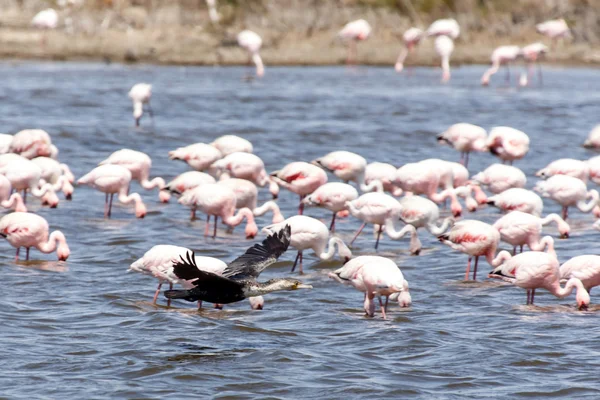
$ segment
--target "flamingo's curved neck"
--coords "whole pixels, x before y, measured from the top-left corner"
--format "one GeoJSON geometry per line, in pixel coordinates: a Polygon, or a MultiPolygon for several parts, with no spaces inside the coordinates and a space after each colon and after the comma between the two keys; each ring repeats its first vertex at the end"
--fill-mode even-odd
{"type": "Polygon", "coordinates": [[[373,180],[367,184],[365,183],[361,183],[360,186],[361,191],[366,192],[371,192],[373,191],[378,192],[382,192],[384,191],[383,187],[383,183],[380,180],[377,179],[373,180]]]}
{"type": "Polygon", "coordinates": [[[586,198],[590,198],[590,202],[586,203],[582,200],[578,202],[577,203],[576,205],[579,210],[585,213],[590,212],[598,203],[599,198],[599,194],[596,190],[592,189],[592,190],[588,191],[586,198]]]}
{"type": "Polygon", "coordinates": [[[42,242],[37,245],[38,250],[44,253],[51,253],[55,251],[57,247],[64,246],[66,245],[66,239],[63,233],[57,230],[52,232],[47,242],[42,242]]]}
{"type": "Polygon", "coordinates": [[[318,255],[321,260],[330,260],[334,255],[336,251],[336,245],[337,247],[337,253],[342,257],[351,257],[351,252],[341,239],[337,237],[333,237],[329,239],[327,252],[321,251],[318,255]]]}
{"type": "Polygon", "coordinates": [[[163,178],[159,177],[155,177],[154,179],[150,180],[149,181],[147,177],[145,178],[140,180],[140,183],[143,188],[147,190],[153,189],[153,188],[157,187],[160,189],[166,186],[166,184],[163,178]]]}
{"type": "Polygon", "coordinates": [[[557,297],[563,298],[571,294],[575,288],[578,292],[581,290],[585,290],[583,283],[577,278],[570,278],[567,282],[564,288],[561,287],[559,281],[555,281],[553,285],[549,289],[550,292],[557,297]]]}
{"type": "Polygon", "coordinates": [[[453,217],[448,217],[443,220],[442,224],[438,227],[433,223],[428,224],[427,227],[428,230],[432,235],[437,236],[443,234],[454,221],[453,217]]]}
{"type": "Polygon", "coordinates": [[[494,259],[493,254],[486,255],[486,258],[489,264],[493,267],[497,267],[499,266],[506,261],[512,258],[512,256],[508,251],[502,250],[494,259]]]}

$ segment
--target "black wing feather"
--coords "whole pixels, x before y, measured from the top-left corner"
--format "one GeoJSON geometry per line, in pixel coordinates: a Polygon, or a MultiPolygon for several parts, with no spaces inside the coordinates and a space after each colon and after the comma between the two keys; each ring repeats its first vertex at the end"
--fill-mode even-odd
{"type": "Polygon", "coordinates": [[[186,280],[191,280],[193,285],[198,286],[204,283],[211,284],[226,284],[223,281],[231,282],[231,280],[210,272],[198,269],[195,258],[195,254],[192,252],[186,252],[186,259],[180,256],[181,261],[174,261],[173,265],[174,273],[178,278],[186,280]]]}
{"type": "Polygon", "coordinates": [[[243,255],[237,258],[229,264],[223,272],[222,276],[234,279],[246,279],[251,278],[256,279],[263,270],[273,263],[288,249],[291,238],[291,227],[287,224],[282,230],[269,236],[260,244],[256,244],[248,249],[243,255]]]}

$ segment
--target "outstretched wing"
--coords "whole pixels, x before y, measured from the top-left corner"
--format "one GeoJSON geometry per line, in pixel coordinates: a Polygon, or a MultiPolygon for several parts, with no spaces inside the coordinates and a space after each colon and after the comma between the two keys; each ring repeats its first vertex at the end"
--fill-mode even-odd
{"type": "Polygon", "coordinates": [[[216,274],[198,269],[195,258],[195,254],[191,251],[186,254],[185,260],[182,255],[180,257],[181,261],[178,260],[173,262],[173,273],[180,279],[189,280],[196,287],[205,285],[206,284],[214,285],[215,288],[220,287],[227,287],[231,285],[238,286],[238,284],[233,282],[229,279],[223,277],[216,274]]]}
{"type": "Polygon", "coordinates": [[[256,279],[263,270],[273,263],[288,249],[291,238],[291,229],[290,225],[286,225],[282,230],[269,236],[260,244],[256,244],[250,248],[241,256],[232,261],[223,272],[222,276],[233,279],[256,279]]]}

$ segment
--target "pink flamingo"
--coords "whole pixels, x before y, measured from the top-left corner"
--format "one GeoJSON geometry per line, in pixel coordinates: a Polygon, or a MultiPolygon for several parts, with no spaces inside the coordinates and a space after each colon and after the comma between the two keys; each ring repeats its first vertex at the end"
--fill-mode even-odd
{"type": "Polygon", "coordinates": [[[235,135],[225,135],[218,138],[210,144],[212,146],[218,149],[224,157],[229,155],[233,153],[240,152],[253,153],[253,146],[251,142],[245,139],[235,135]]]}
{"type": "Polygon", "coordinates": [[[245,152],[234,152],[213,163],[210,168],[218,176],[222,179],[231,177],[249,180],[259,186],[263,187],[269,184],[269,190],[274,199],[278,197],[279,189],[278,185],[272,180],[271,180],[266,172],[263,161],[257,156],[253,154],[245,152]]]}
{"type": "Polygon", "coordinates": [[[348,184],[339,182],[329,182],[319,187],[311,194],[306,197],[303,201],[306,205],[311,206],[321,207],[333,212],[333,214],[329,229],[333,233],[335,230],[335,225],[336,215],[341,212],[346,212],[347,214],[348,208],[346,202],[354,200],[359,197],[356,189],[348,184]]]}
{"type": "Polygon", "coordinates": [[[599,193],[595,190],[588,191],[585,183],[579,179],[565,175],[555,175],[544,181],[539,181],[533,189],[543,197],[551,198],[562,206],[562,217],[565,221],[568,216],[568,207],[574,206],[584,213],[590,212],[597,205],[599,198],[599,193]],[[584,202],[587,198],[591,199],[588,203],[584,202]]]}
{"type": "Polygon", "coordinates": [[[535,176],[545,179],[555,175],[566,175],[574,177],[586,182],[587,182],[590,172],[588,164],[584,161],[573,159],[564,158],[552,162],[544,168],[536,172],[535,176]]]}
{"type": "Polygon", "coordinates": [[[472,180],[480,184],[488,187],[488,190],[495,194],[501,193],[511,188],[523,188],[526,183],[526,175],[517,167],[500,164],[492,164],[492,165],[472,177],[472,180]]]}
{"type": "Polygon", "coordinates": [[[222,158],[222,154],[216,147],[203,143],[197,143],[184,147],[178,148],[175,150],[169,152],[169,158],[172,160],[180,160],[184,161],[195,170],[200,171],[207,169],[216,161],[222,158]]]}
{"type": "Polygon", "coordinates": [[[21,247],[26,247],[26,260],[29,260],[29,249],[33,247],[44,253],[51,253],[57,250],[58,261],[65,261],[71,254],[64,235],[61,231],[53,231],[49,236],[49,227],[47,221],[42,217],[33,213],[19,212],[14,212],[4,216],[0,220],[0,236],[5,237],[11,246],[17,248],[15,262],[19,260],[19,251],[21,247]]]}
{"type": "Polygon", "coordinates": [[[452,39],[457,39],[460,34],[460,27],[458,23],[455,19],[440,19],[433,22],[427,29],[426,34],[428,37],[432,36],[437,37],[442,36],[446,36],[452,39]]]}
{"type": "Polygon", "coordinates": [[[215,178],[205,173],[197,171],[188,171],[181,174],[166,184],[163,189],[161,195],[163,199],[169,200],[172,193],[182,195],[185,191],[193,189],[201,185],[209,183],[216,183],[215,178]]]}
{"type": "Polygon", "coordinates": [[[521,159],[528,153],[530,141],[528,136],[523,131],[508,127],[495,127],[489,132],[487,145],[491,153],[506,162],[512,165],[512,161],[521,159]]]}
{"type": "MultiPolygon", "coordinates": [[[[180,257],[185,257],[191,250],[184,247],[169,245],[155,245],[140,258],[130,265],[129,270],[147,275],[153,276],[158,279],[159,283],[153,299],[153,304],[156,304],[161,288],[164,283],[169,283],[171,291],[173,288],[173,284],[178,283],[186,289],[190,289],[194,287],[191,280],[180,279],[173,273],[173,263],[180,260],[180,257]]],[[[196,263],[200,270],[210,272],[221,276],[228,264],[214,257],[195,256],[196,263]]],[[[262,296],[250,299],[252,309],[262,309],[264,302],[262,296]]],[[[171,299],[168,299],[167,307],[171,305],[171,299]]],[[[203,302],[199,301],[198,308],[201,308],[203,302]]]]}
{"type": "Polygon", "coordinates": [[[403,40],[405,47],[401,51],[399,55],[395,64],[395,71],[399,73],[403,70],[404,66],[404,62],[409,53],[412,53],[422,38],[424,33],[420,28],[412,27],[403,33],[403,40]]]}
{"type": "Polygon", "coordinates": [[[152,85],[145,83],[138,83],[133,86],[130,90],[128,94],[133,103],[133,116],[135,120],[135,125],[138,126],[140,125],[140,120],[143,114],[143,109],[145,103],[147,106],[150,117],[153,118],[153,112],[150,104],[150,100],[152,95],[152,85]]]}
{"type": "Polygon", "coordinates": [[[589,294],[590,294],[593,287],[600,285],[600,256],[596,255],[583,255],[572,258],[563,264],[559,268],[561,280],[567,280],[571,278],[576,278],[580,280],[589,294]]]}
{"type": "Polygon", "coordinates": [[[255,217],[264,215],[269,211],[273,213],[272,219],[272,223],[277,223],[282,221],[285,219],[281,213],[279,206],[273,201],[267,201],[258,208],[257,205],[258,190],[255,184],[247,180],[243,179],[232,178],[224,180],[218,182],[219,185],[227,187],[232,190],[233,190],[236,195],[236,209],[249,208],[253,213],[255,217]]]}
{"type": "Polygon", "coordinates": [[[343,267],[329,274],[329,277],[343,284],[347,284],[365,294],[364,309],[368,316],[373,317],[375,312],[375,304],[373,300],[377,296],[379,300],[382,317],[386,320],[386,314],[389,298],[394,294],[398,294],[398,301],[401,307],[409,307],[412,303],[411,296],[409,290],[409,285],[396,263],[389,259],[377,256],[361,256],[347,262],[343,267]],[[386,301],[384,306],[380,296],[386,296],[386,301]]]}
{"type": "Polygon", "coordinates": [[[40,167],[41,171],[41,178],[40,182],[42,185],[47,182],[53,185],[53,191],[56,192],[62,190],[67,200],[71,200],[74,189],[72,185],[73,180],[71,179],[72,175],[69,168],[66,164],[61,164],[57,161],[48,157],[37,157],[31,160],[31,161],[40,167]]]}
{"type": "Polygon", "coordinates": [[[514,211],[518,211],[531,214],[537,217],[541,216],[543,209],[543,202],[540,196],[534,192],[523,188],[510,188],[499,194],[487,198],[487,204],[496,207],[505,212],[514,211]]]}
{"type": "Polygon", "coordinates": [[[497,229],[501,236],[501,240],[508,243],[513,246],[513,255],[516,254],[517,245],[521,247],[521,252],[524,245],[526,245],[533,251],[543,251],[546,245],[548,247],[548,252],[554,251],[554,242],[551,236],[546,236],[540,240],[542,231],[542,227],[551,223],[556,223],[561,236],[561,238],[569,238],[570,227],[561,217],[556,214],[550,214],[543,218],[518,211],[513,211],[499,219],[494,223],[493,227],[497,229]]]}
{"type": "Polygon", "coordinates": [[[600,124],[594,127],[590,132],[587,139],[586,140],[583,145],[583,147],[593,149],[600,149],[600,124]]]}
{"type": "Polygon", "coordinates": [[[96,167],[90,172],[79,179],[76,184],[88,185],[101,192],[105,193],[105,203],[104,218],[110,218],[112,207],[113,195],[117,194],[119,201],[124,204],[129,204],[133,202],[135,205],[135,213],[137,218],[144,218],[147,212],[146,208],[139,194],[136,193],[128,194],[129,187],[132,177],[131,172],[125,167],[118,165],[107,164],[96,167]]]}
{"type": "Polygon", "coordinates": [[[539,59],[545,55],[549,51],[548,47],[541,43],[537,42],[526,46],[521,49],[521,53],[523,57],[527,63],[528,69],[527,73],[522,73],[520,80],[520,86],[527,86],[533,75],[534,64],[536,64],[538,68],[538,77],[540,85],[542,84],[542,73],[541,66],[539,63],[539,59]]]}
{"type": "Polygon", "coordinates": [[[559,263],[555,255],[548,253],[531,251],[519,254],[509,259],[501,265],[494,269],[489,275],[490,278],[498,278],[518,286],[527,290],[527,305],[534,305],[535,290],[538,288],[544,288],[557,297],[563,298],[571,294],[574,288],[577,290],[576,298],[578,307],[581,310],[587,309],[590,302],[590,297],[583,284],[579,279],[573,277],[568,280],[564,289],[560,285],[560,274],[559,263]]]}
{"type": "Polygon", "coordinates": [[[411,254],[419,255],[421,249],[421,245],[415,227],[411,225],[406,225],[399,231],[395,230],[394,222],[400,218],[402,208],[399,202],[391,196],[381,192],[365,193],[355,200],[347,202],[346,205],[353,216],[363,221],[363,223],[354,236],[350,244],[351,245],[363,230],[367,223],[376,225],[375,229],[377,234],[375,249],[377,249],[381,234],[385,229],[385,232],[391,239],[396,240],[403,238],[406,234],[410,233],[411,237],[410,242],[410,250],[411,254]]]}
{"type": "Polygon", "coordinates": [[[473,274],[473,280],[476,280],[476,276],[479,256],[484,256],[489,264],[494,267],[498,266],[504,260],[510,257],[510,253],[504,251],[500,252],[496,258],[494,258],[500,239],[500,234],[497,229],[490,225],[476,220],[464,220],[455,223],[451,229],[446,233],[437,237],[443,243],[458,251],[468,254],[468,262],[465,274],[465,280],[469,280],[470,270],[472,257],[475,257],[475,262],[473,274]]]}
{"type": "Polygon", "coordinates": [[[541,34],[551,39],[555,43],[560,38],[567,38],[571,37],[570,29],[564,19],[558,19],[554,20],[550,20],[536,25],[536,31],[541,34]]]}
{"type": "Polygon", "coordinates": [[[418,196],[408,196],[399,200],[401,207],[400,219],[406,224],[414,226],[418,231],[418,228],[424,228],[436,237],[442,234],[454,223],[454,219],[452,217],[448,217],[443,220],[440,226],[436,226],[439,219],[439,208],[435,203],[428,199],[418,196]]]}
{"type": "Polygon", "coordinates": [[[327,175],[322,169],[314,165],[304,162],[293,162],[288,164],[282,169],[271,173],[271,177],[281,186],[290,191],[300,196],[300,200],[298,214],[302,215],[304,208],[303,200],[305,196],[313,192],[319,187],[327,182],[327,175]]]}
{"type": "Polygon", "coordinates": [[[27,129],[19,132],[14,135],[10,147],[10,151],[29,159],[41,156],[55,158],[58,154],[58,149],[52,144],[50,136],[46,131],[39,129],[27,129]]]}
{"type": "Polygon", "coordinates": [[[39,12],[35,15],[31,21],[32,26],[38,29],[55,29],[58,25],[58,19],[59,21],[58,13],[53,8],[49,8],[39,12]]]}
{"type": "Polygon", "coordinates": [[[163,178],[157,177],[151,180],[149,180],[152,162],[150,157],[145,153],[129,149],[122,149],[112,153],[108,158],[100,162],[99,165],[119,165],[125,167],[131,172],[132,180],[138,181],[143,188],[147,190],[151,190],[155,188],[159,189],[159,198],[161,202],[167,202],[168,198],[163,191],[160,190],[165,187],[165,182],[163,178]]]}
{"type": "Polygon", "coordinates": [[[248,30],[242,30],[237,36],[238,45],[246,50],[249,54],[251,61],[255,64],[256,68],[256,74],[258,78],[264,76],[264,65],[262,59],[259,54],[259,51],[262,45],[262,38],[256,33],[252,31],[248,30]]]}
{"type": "Polygon", "coordinates": [[[366,40],[370,36],[372,29],[369,23],[365,19],[360,19],[348,23],[339,31],[338,36],[348,44],[348,49],[347,64],[349,65],[357,63],[357,42],[366,40]]]}
{"type": "Polygon", "coordinates": [[[334,151],[320,158],[313,160],[311,163],[319,166],[332,173],[337,177],[346,183],[355,182],[363,192],[367,192],[375,190],[380,191],[384,190],[381,183],[372,182],[368,185],[365,184],[365,173],[367,162],[363,157],[355,153],[344,151],[334,151]]]}
{"type": "MultiPolygon", "coordinates": [[[[34,196],[40,198],[43,205],[48,205],[52,208],[57,207],[59,200],[54,190],[54,185],[42,181],[42,169],[35,163],[30,160],[15,155],[16,158],[11,161],[0,168],[0,174],[4,175],[10,182],[12,187],[16,191],[23,191],[22,200],[26,203],[27,190],[34,196]],[[42,183],[41,187],[38,186],[42,183]]],[[[58,180],[56,186],[59,188],[63,186],[66,177],[62,176],[58,180]]],[[[3,158],[13,158],[7,154],[0,157],[3,158]]]]}
{"type": "Polygon", "coordinates": [[[364,184],[370,187],[374,181],[379,181],[382,183],[382,187],[384,191],[388,192],[394,196],[398,197],[402,195],[403,191],[402,189],[393,183],[394,182],[397,169],[396,167],[388,163],[375,162],[367,164],[365,171],[364,184]]]}
{"type": "Polygon", "coordinates": [[[460,163],[467,167],[468,165],[469,154],[474,151],[481,152],[489,151],[486,145],[487,134],[484,128],[468,123],[459,123],[451,126],[445,131],[438,135],[437,139],[439,143],[446,143],[461,153],[460,163]]]}
{"type": "Polygon", "coordinates": [[[240,208],[236,215],[236,194],[232,189],[218,184],[206,184],[187,191],[179,198],[179,203],[183,205],[191,208],[191,220],[195,220],[195,211],[198,209],[207,215],[207,220],[204,235],[208,236],[211,216],[215,217],[214,229],[212,238],[216,237],[217,225],[217,218],[220,217],[225,224],[231,227],[234,227],[241,224],[244,219],[247,221],[245,229],[246,238],[250,239],[256,236],[258,229],[255,222],[252,210],[245,208],[240,208]]]}
{"type": "Polygon", "coordinates": [[[484,86],[488,86],[490,81],[491,76],[498,72],[502,65],[506,65],[506,82],[510,81],[510,71],[509,64],[517,60],[522,54],[521,50],[519,46],[500,46],[494,50],[491,56],[491,67],[487,70],[486,70],[481,79],[481,84],[484,86]]]}
{"type": "Polygon", "coordinates": [[[435,48],[436,52],[441,59],[441,65],[443,73],[441,82],[445,83],[449,81],[451,76],[449,60],[452,53],[454,49],[454,42],[450,37],[442,35],[435,38],[435,48]]]}
{"type": "Polygon", "coordinates": [[[336,251],[336,245],[339,257],[347,261],[352,257],[352,253],[340,238],[336,237],[329,237],[329,231],[325,225],[321,221],[307,216],[297,215],[289,218],[279,223],[270,225],[263,228],[262,233],[271,234],[278,232],[288,224],[291,228],[291,237],[290,246],[298,250],[298,253],[291,271],[293,272],[298,264],[300,274],[303,274],[303,251],[311,249],[319,259],[324,261],[332,259],[336,251]]]}
{"type": "Polygon", "coordinates": [[[9,208],[15,211],[20,212],[27,212],[27,209],[20,194],[18,193],[12,193],[12,186],[9,180],[4,175],[0,175],[0,205],[4,208],[9,208]]]}
{"type": "Polygon", "coordinates": [[[217,10],[217,7],[216,0],[206,0],[207,5],[208,9],[209,17],[212,23],[215,24],[219,22],[220,18],[220,16],[217,10]]]}

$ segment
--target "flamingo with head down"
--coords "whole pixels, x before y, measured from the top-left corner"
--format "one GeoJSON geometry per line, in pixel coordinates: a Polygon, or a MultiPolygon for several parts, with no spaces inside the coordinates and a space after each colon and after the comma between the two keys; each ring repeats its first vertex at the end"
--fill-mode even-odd
{"type": "Polygon", "coordinates": [[[588,135],[588,137],[584,142],[583,147],[591,149],[599,149],[600,147],[600,124],[598,125],[597,125],[592,129],[588,135]]]}
{"type": "Polygon", "coordinates": [[[574,206],[584,213],[590,212],[597,205],[599,198],[599,192],[593,189],[588,191],[585,182],[581,181],[580,179],[565,175],[555,175],[544,181],[539,181],[533,189],[543,197],[551,198],[562,206],[562,217],[565,221],[568,216],[568,207],[574,206]],[[591,199],[587,204],[586,199],[591,199]]]}
{"type": "Polygon", "coordinates": [[[260,55],[259,52],[262,45],[262,38],[256,33],[250,30],[242,30],[237,36],[238,45],[243,48],[248,52],[250,59],[256,66],[256,74],[258,78],[264,76],[265,71],[264,64],[260,55]]]}
{"type": "Polygon", "coordinates": [[[347,43],[348,49],[347,64],[349,65],[357,63],[357,42],[366,40],[370,36],[372,29],[369,23],[365,19],[360,19],[348,23],[338,32],[338,36],[347,43]]]}
{"type": "Polygon", "coordinates": [[[500,126],[502,127],[493,127],[488,136],[487,145],[491,153],[504,161],[512,165],[513,161],[521,159],[528,153],[530,142],[528,135],[521,131],[513,128],[500,126]]]}
{"type": "Polygon", "coordinates": [[[545,179],[555,175],[565,175],[575,177],[586,183],[590,174],[590,169],[587,162],[574,159],[564,158],[552,162],[544,168],[536,172],[535,176],[545,179]]]}
{"type": "Polygon", "coordinates": [[[153,118],[153,113],[152,109],[150,105],[150,101],[152,94],[152,85],[145,83],[138,83],[133,86],[130,90],[128,94],[129,97],[132,101],[133,105],[133,116],[135,120],[135,125],[138,126],[140,125],[140,120],[143,114],[144,105],[147,105],[148,111],[151,118],[153,118]]]}
{"type": "Polygon", "coordinates": [[[548,247],[548,252],[554,252],[554,241],[551,236],[546,236],[541,239],[542,227],[551,223],[556,223],[561,236],[561,238],[569,238],[570,227],[561,217],[556,214],[550,214],[543,218],[518,211],[513,211],[499,219],[494,223],[493,227],[497,229],[501,236],[501,240],[508,243],[513,246],[513,255],[516,254],[517,245],[521,247],[521,252],[524,245],[526,245],[533,251],[543,251],[546,246],[548,247]]]}
{"type": "Polygon", "coordinates": [[[6,177],[15,191],[23,191],[22,199],[25,204],[27,193],[29,191],[32,195],[41,199],[43,205],[48,205],[52,208],[56,208],[59,202],[59,200],[55,192],[55,186],[59,188],[63,186],[67,179],[64,175],[59,177],[56,185],[53,185],[42,180],[42,169],[35,162],[17,155],[8,153],[0,156],[0,173],[6,177]]]}
{"type": "Polygon", "coordinates": [[[280,209],[276,202],[271,200],[266,202],[259,207],[257,207],[258,190],[255,184],[245,179],[232,178],[230,179],[222,180],[218,182],[219,185],[227,187],[233,190],[236,195],[236,209],[247,208],[253,211],[254,216],[261,216],[269,212],[273,212],[272,223],[277,223],[282,221],[285,219],[281,213],[280,209]]]}
{"type": "Polygon", "coordinates": [[[228,155],[233,153],[240,152],[253,153],[253,146],[251,142],[241,137],[234,135],[223,135],[212,142],[210,145],[218,149],[224,157],[228,155]]]}
{"type": "Polygon", "coordinates": [[[488,86],[490,81],[491,76],[497,73],[502,65],[506,65],[506,82],[510,81],[510,73],[509,64],[516,61],[522,54],[520,46],[500,46],[494,50],[491,56],[491,67],[487,70],[485,72],[481,79],[481,85],[488,86]]]}
{"type": "Polygon", "coordinates": [[[56,191],[62,190],[67,200],[71,200],[74,189],[72,185],[74,178],[68,166],[60,163],[54,159],[47,157],[37,157],[31,160],[31,161],[39,166],[42,172],[41,179],[45,182],[39,181],[42,183],[47,182],[54,185],[53,190],[56,191]],[[60,178],[64,176],[64,178],[60,178]]]}
{"type": "Polygon", "coordinates": [[[221,179],[226,179],[230,177],[234,178],[245,179],[252,182],[257,185],[263,187],[269,185],[269,190],[274,199],[278,198],[279,191],[279,187],[268,175],[265,169],[264,162],[256,155],[246,152],[234,152],[215,162],[210,166],[210,170],[221,179]]]}
{"type": "Polygon", "coordinates": [[[332,173],[337,177],[346,183],[353,182],[364,192],[369,192],[374,190],[379,191],[383,190],[382,184],[376,181],[372,181],[369,185],[365,184],[365,173],[367,165],[366,159],[355,153],[344,151],[334,151],[320,158],[313,160],[312,164],[317,165],[332,173]]]}
{"type": "Polygon", "coordinates": [[[418,45],[424,34],[424,33],[420,28],[412,27],[403,33],[403,37],[404,47],[401,51],[399,55],[395,64],[395,71],[399,73],[403,70],[405,61],[408,55],[413,52],[416,46],[418,45]]]}
{"type": "Polygon", "coordinates": [[[18,154],[29,159],[42,156],[47,157],[56,158],[58,154],[58,149],[52,143],[50,136],[46,131],[39,129],[27,129],[19,132],[14,135],[10,145],[10,152],[18,154]]]}
{"type": "Polygon", "coordinates": [[[522,188],[511,188],[504,191],[503,192],[487,198],[487,204],[496,207],[505,212],[518,211],[531,214],[537,217],[541,216],[543,209],[543,202],[540,196],[533,191],[522,188]]]}
{"type": "Polygon", "coordinates": [[[593,287],[600,285],[600,256],[596,255],[581,255],[570,259],[559,267],[561,281],[570,279],[571,278],[576,278],[580,280],[588,293],[589,295],[593,287]]]}
{"type": "Polygon", "coordinates": [[[189,145],[185,147],[181,147],[169,152],[169,158],[172,160],[180,160],[185,162],[195,170],[202,171],[207,169],[216,161],[222,158],[222,154],[216,147],[203,143],[194,143],[196,144],[189,145]]]}
{"type": "Polygon", "coordinates": [[[542,71],[539,59],[543,57],[549,50],[547,46],[540,42],[536,42],[526,46],[521,49],[521,53],[523,57],[527,63],[527,73],[522,73],[519,84],[522,86],[527,86],[532,79],[533,75],[534,63],[538,68],[538,76],[539,84],[542,85],[542,71]]]}
{"type": "Polygon", "coordinates": [[[300,199],[298,212],[299,216],[303,214],[304,206],[303,200],[306,195],[310,194],[327,182],[327,176],[323,169],[309,163],[303,162],[292,162],[280,170],[271,173],[271,177],[281,186],[290,191],[299,195],[300,199]]]}
{"type": "Polygon", "coordinates": [[[500,164],[492,164],[492,165],[472,177],[473,182],[486,186],[490,192],[497,194],[502,193],[507,190],[513,188],[524,188],[527,180],[525,174],[517,167],[500,164]]]}
{"type": "Polygon", "coordinates": [[[374,162],[367,164],[365,171],[364,183],[369,187],[376,185],[371,183],[377,180],[381,182],[383,191],[385,191],[396,197],[402,196],[403,190],[393,183],[396,174],[397,168],[388,163],[374,162]]]}
{"type": "Polygon", "coordinates": [[[15,211],[20,212],[27,212],[27,209],[20,194],[17,192],[12,194],[12,186],[10,181],[4,175],[0,175],[0,205],[4,208],[9,208],[15,211]]]}
{"type": "Polygon", "coordinates": [[[168,183],[161,189],[163,193],[161,198],[165,198],[168,202],[172,193],[179,195],[183,194],[185,191],[190,190],[207,183],[216,183],[216,180],[211,175],[198,171],[188,171],[179,175],[168,183]]]}
{"type": "Polygon", "coordinates": [[[329,228],[332,233],[335,231],[335,222],[337,213],[347,212],[348,208],[346,202],[354,200],[359,197],[356,189],[348,184],[339,182],[329,182],[319,187],[311,194],[306,197],[303,201],[306,205],[311,206],[321,207],[333,212],[333,216],[329,228]]]}
{"type": "Polygon", "coordinates": [[[468,123],[458,123],[449,127],[448,129],[437,136],[438,143],[446,143],[461,153],[460,163],[466,167],[468,166],[469,154],[474,151],[481,152],[489,151],[486,145],[487,134],[484,128],[468,123]]]}

